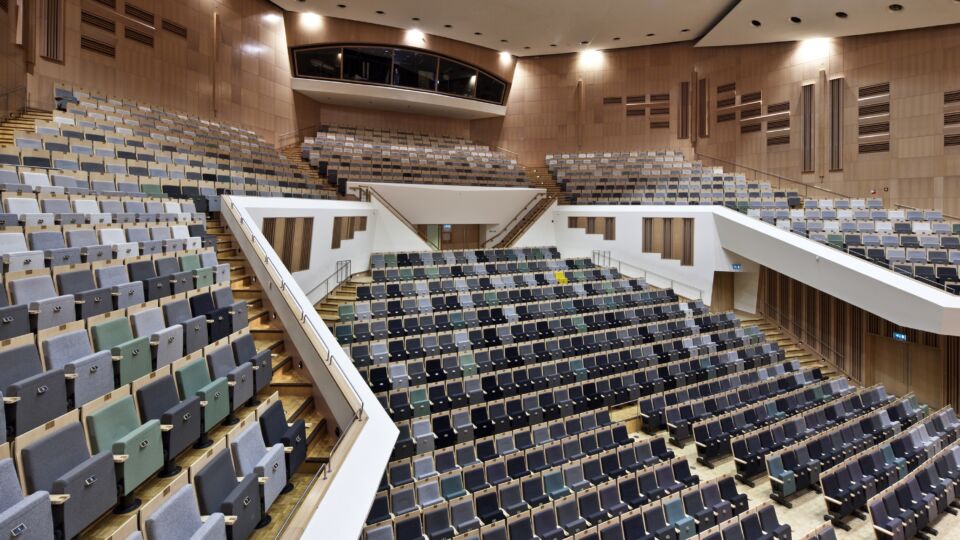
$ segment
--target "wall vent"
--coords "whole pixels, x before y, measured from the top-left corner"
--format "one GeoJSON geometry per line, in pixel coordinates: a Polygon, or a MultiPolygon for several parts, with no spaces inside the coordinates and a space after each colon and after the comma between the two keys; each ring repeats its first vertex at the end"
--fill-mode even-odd
{"type": "Polygon", "coordinates": [[[94,27],[114,35],[116,29],[116,25],[114,21],[82,9],[81,14],[81,23],[94,27]]]}
{"type": "Polygon", "coordinates": [[[186,39],[188,31],[187,28],[181,25],[166,19],[162,19],[162,29],[166,31],[186,39]]]}
{"type": "Polygon", "coordinates": [[[82,49],[113,58],[115,57],[115,47],[112,45],[85,35],[81,35],[81,49],[82,49]]]}
{"type": "Polygon", "coordinates": [[[154,39],[152,35],[136,30],[126,25],[125,30],[125,38],[135,41],[147,46],[152,47],[154,46],[154,39]]]}
{"type": "Polygon", "coordinates": [[[150,26],[154,26],[155,21],[155,17],[153,13],[130,3],[125,3],[124,8],[124,13],[134,19],[150,26]]]}

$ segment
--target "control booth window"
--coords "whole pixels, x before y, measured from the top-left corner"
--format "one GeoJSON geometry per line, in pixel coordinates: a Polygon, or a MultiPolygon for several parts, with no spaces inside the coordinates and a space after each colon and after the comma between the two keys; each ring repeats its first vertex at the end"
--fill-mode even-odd
{"type": "Polygon", "coordinates": [[[497,103],[502,103],[505,87],[504,83],[480,71],[478,75],[476,93],[476,97],[481,100],[497,103]]]}
{"type": "Polygon", "coordinates": [[[453,61],[441,58],[439,66],[439,74],[438,89],[440,92],[467,97],[473,97],[475,93],[477,81],[477,70],[453,61]]]}
{"type": "Polygon", "coordinates": [[[341,74],[341,69],[342,49],[338,47],[336,48],[308,49],[295,51],[294,58],[297,71],[300,76],[316,78],[340,78],[341,74]]]}
{"type": "Polygon", "coordinates": [[[344,48],[343,53],[343,78],[347,80],[354,80],[374,83],[389,84],[390,80],[390,72],[393,51],[391,49],[368,47],[370,48],[344,48]]]}
{"type": "Polygon", "coordinates": [[[394,56],[394,85],[432,91],[436,91],[436,78],[438,57],[428,54],[405,50],[396,50],[394,56]]]}

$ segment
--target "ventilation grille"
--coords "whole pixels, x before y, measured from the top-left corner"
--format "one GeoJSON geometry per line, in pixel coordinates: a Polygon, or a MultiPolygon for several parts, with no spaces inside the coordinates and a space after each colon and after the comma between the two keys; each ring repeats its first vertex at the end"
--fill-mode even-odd
{"type": "Polygon", "coordinates": [[[626,104],[631,105],[629,104],[634,104],[645,103],[646,101],[646,97],[644,96],[627,96],[626,99],[626,104]]]}
{"type": "Polygon", "coordinates": [[[35,3],[38,7],[40,56],[55,61],[64,61],[64,27],[63,23],[64,13],[64,7],[63,0],[41,0],[35,3]]]}
{"type": "Polygon", "coordinates": [[[8,10],[8,0],[0,0],[0,9],[1,9],[5,12],[9,11],[8,10]]]}
{"type": "Polygon", "coordinates": [[[651,121],[650,124],[650,128],[653,129],[661,129],[667,128],[671,127],[669,121],[651,121]]]}
{"type": "Polygon", "coordinates": [[[781,119],[783,120],[768,121],[767,125],[769,130],[776,130],[788,128],[790,127],[790,119],[781,119]]]}
{"type": "Polygon", "coordinates": [[[758,106],[740,110],[740,116],[741,120],[749,119],[761,116],[761,108],[758,106]]]}
{"type": "Polygon", "coordinates": [[[737,117],[735,113],[725,113],[723,114],[718,114],[717,117],[717,121],[718,123],[723,122],[725,122],[733,120],[737,117]]]}
{"type": "Polygon", "coordinates": [[[890,103],[878,103],[880,104],[867,105],[859,107],[859,117],[878,115],[879,114],[888,114],[890,111],[890,103]]]}
{"type": "Polygon", "coordinates": [[[678,131],[677,135],[679,139],[688,139],[690,126],[690,82],[680,82],[680,101],[678,125],[678,131]]]}
{"type": "Polygon", "coordinates": [[[740,126],[740,131],[743,135],[743,133],[748,133],[759,132],[761,129],[761,123],[754,123],[752,124],[745,124],[740,126]]]}
{"type": "Polygon", "coordinates": [[[960,146],[960,134],[956,134],[952,135],[945,135],[944,140],[944,146],[960,146]]]}
{"type": "Polygon", "coordinates": [[[94,27],[114,35],[116,29],[116,25],[114,21],[87,11],[83,10],[81,12],[81,23],[94,27]]]}
{"type": "Polygon", "coordinates": [[[651,94],[650,98],[651,102],[667,102],[671,99],[668,93],[661,93],[659,94],[651,94]]]}
{"type": "Polygon", "coordinates": [[[135,41],[150,47],[154,47],[154,39],[152,35],[144,33],[127,26],[125,29],[125,37],[130,40],[135,41]]]}
{"type": "Polygon", "coordinates": [[[81,35],[81,49],[82,49],[96,53],[113,58],[115,55],[115,47],[112,45],[88,36],[81,35]]]}
{"type": "Polygon", "coordinates": [[[621,104],[622,102],[622,98],[618,96],[619,97],[604,97],[603,100],[603,104],[605,105],[616,104],[621,104]]]}
{"type": "Polygon", "coordinates": [[[814,84],[802,85],[801,102],[801,146],[802,168],[802,172],[814,172],[814,150],[813,146],[814,128],[813,124],[814,118],[814,84]]]}
{"type": "Polygon", "coordinates": [[[829,117],[830,129],[829,133],[830,141],[829,153],[830,157],[830,170],[835,171],[842,169],[842,102],[843,78],[836,78],[829,81],[829,92],[830,96],[829,109],[829,117]]]}
{"type": "Polygon", "coordinates": [[[773,104],[769,105],[767,109],[769,114],[785,112],[789,112],[790,108],[790,102],[783,102],[781,103],[773,104]]]}
{"type": "Polygon", "coordinates": [[[669,115],[670,110],[669,107],[660,107],[656,108],[652,108],[650,113],[652,116],[655,115],[669,115]]]}
{"type": "Polygon", "coordinates": [[[745,104],[754,102],[761,101],[762,95],[760,91],[756,91],[758,92],[753,92],[741,95],[741,103],[745,104]]]}
{"type": "Polygon", "coordinates": [[[717,86],[717,93],[732,92],[736,90],[736,82],[726,84],[717,86]]]}
{"type": "Polygon", "coordinates": [[[183,26],[163,18],[162,22],[162,26],[163,30],[170,32],[183,38],[187,38],[187,28],[183,26]]]}
{"type": "Polygon", "coordinates": [[[960,112],[954,112],[952,113],[946,113],[944,116],[944,124],[947,125],[960,124],[960,112]]]}
{"type": "Polygon", "coordinates": [[[859,153],[863,154],[870,153],[874,153],[889,152],[889,141],[885,141],[883,142],[871,143],[859,144],[859,153]]]}
{"type": "Polygon", "coordinates": [[[645,116],[646,114],[646,110],[642,108],[636,108],[632,109],[627,109],[626,114],[626,116],[630,117],[632,116],[636,117],[637,116],[645,116]]]}
{"type": "Polygon", "coordinates": [[[859,88],[858,95],[859,98],[864,98],[878,96],[886,94],[889,94],[890,90],[889,82],[885,82],[859,88]]]}
{"type": "Polygon", "coordinates": [[[735,105],[736,101],[736,97],[728,97],[730,98],[717,99],[717,108],[729,107],[735,105]]]}
{"type": "Polygon", "coordinates": [[[944,97],[944,103],[960,103],[960,90],[945,92],[944,97]]]}
{"type": "Polygon", "coordinates": [[[872,135],[884,133],[889,133],[889,122],[879,122],[881,123],[859,125],[858,132],[859,136],[868,135],[872,135]]]}
{"type": "Polygon", "coordinates": [[[116,0],[93,0],[96,2],[112,9],[116,9],[116,0]]]}
{"type": "Polygon", "coordinates": [[[150,26],[154,26],[155,18],[154,14],[144,9],[129,3],[125,3],[124,10],[125,14],[133,18],[150,26]]]}
{"type": "Polygon", "coordinates": [[[789,134],[785,134],[781,135],[773,136],[768,136],[766,142],[767,146],[775,146],[780,145],[789,144],[790,140],[789,134]]]}

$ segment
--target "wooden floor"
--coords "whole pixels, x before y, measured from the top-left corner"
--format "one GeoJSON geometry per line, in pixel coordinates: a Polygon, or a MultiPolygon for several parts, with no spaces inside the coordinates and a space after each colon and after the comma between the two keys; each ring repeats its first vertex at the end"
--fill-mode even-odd
{"type": "MultiPolygon", "coordinates": [[[[791,525],[793,538],[798,539],[824,523],[825,503],[822,495],[811,490],[807,490],[801,495],[790,500],[793,507],[789,509],[774,502],[774,507],[780,522],[791,525]]],[[[696,445],[691,441],[682,448],[670,447],[678,457],[685,457],[690,465],[692,472],[699,475],[701,481],[706,481],[726,475],[736,473],[734,460],[731,455],[715,461],[715,468],[711,469],[696,462],[696,445]]],[[[872,525],[867,521],[857,519],[851,516],[844,521],[852,528],[849,532],[835,527],[838,540],[872,540],[876,538],[872,525]]],[[[764,477],[758,477],[753,488],[737,482],[739,492],[747,494],[751,509],[766,502],[773,502],[770,498],[771,490],[769,481],[764,477]]],[[[960,517],[944,513],[933,526],[940,534],[935,538],[943,540],[960,540],[960,517]]],[[[667,435],[665,431],[652,436],[639,431],[636,407],[628,407],[613,411],[612,418],[616,421],[626,421],[633,436],[641,440],[667,435]]]]}

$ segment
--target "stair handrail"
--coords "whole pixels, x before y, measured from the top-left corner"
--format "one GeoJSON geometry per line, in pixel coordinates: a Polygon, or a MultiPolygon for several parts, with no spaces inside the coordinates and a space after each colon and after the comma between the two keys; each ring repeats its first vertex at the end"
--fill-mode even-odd
{"type": "Polygon", "coordinates": [[[316,123],[304,127],[293,130],[277,135],[277,141],[278,147],[282,148],[290,144],[298,142],[302,142],[302,138],[301,133],[307,132],[307,133],[311,132],[316,133],[322,124],[316,123]],[[286,144],[282,141],[292,138],[292,142],[286,144]]]}
{"type": "Polygon", "coordinates": [[[405,216],[371,186],[366,185],[360,186],[351,186],[351,189],[357,190],[358,194],[358,198],[363,202],[365,193],[366,201],[371,201],[373,196],[389,210],[412,232],[435,250],[440,251],[440,246],[436,244],[419,232],[414,224],[408,220],[405,216]]]}
{"type": "Polygon", "coordinates": [[[28,100],[27,85],[21,85],[1,91],[0,94],[4,101],[4,107],[0,111],[0,118],[5,119],[15,117],[25,111],[28,107],[28,100]],[[22,92],[23,95],[20,106],[11,108],[10,105],[11,96],[15,94],[21,94],[22,92]]]}
{"type": "Polygon", "coordinates": [[[502,235],[512,230],[514,222],[517,222],[521,217],[526,215],[528,208],[532,210],[531,205],[538,203],[545,198],[550,198],[547,194],[541,192],[532,197],[503,228],[482,243],[481,247],[485,247],[502,235]]]}
{"type": "Polygon", "coordinates": [[[741,164],[733,161],[727,160],[696,151],[695,158],[704,158],[737,168],[744,169],[758,175],[774,178],[778,181],[777,187],[782,189],[782,183],[785,182],[794,185],[803,190],[804,198],[810,198],[808,190],[812,189],[826,193],[831,197],[846,199],[854,198],[845,194],[823,187],[811,184],[807,184],[778,174],[765,171],[741,164]]]}
{"type": "Polygon", "coordinates": [[[336,287],[352,275],[352,260],[350,259],[336,261],[336,269],[326,278],[306,293],[308,300],[312,293],[322,286],[326,286],[325,292],[320,298],[326,298],[332,291],[336,287]],[[330,282],[331,279],[336,279],[336,281],[331,287],[330,282]]]}
{"type": "Polygon", "coordinates": [[[704,290],[699,288],[679,281],[638,266],[636,264],[625,262],[611,256],[611,250],[592,250],[591,257],[592,262],[599,266],[612,266],[616,265],[618,272],[622,272],[622,268],[626,266],[633,270],[639,270],[644,275],[635,277],[640,277],[649,282],[648,277],[652,276],[658,279],[669,283],[669,288],[676,290],[677,285],[697,292],[697,296],[693,299],[704,299],[704,290]]]}

